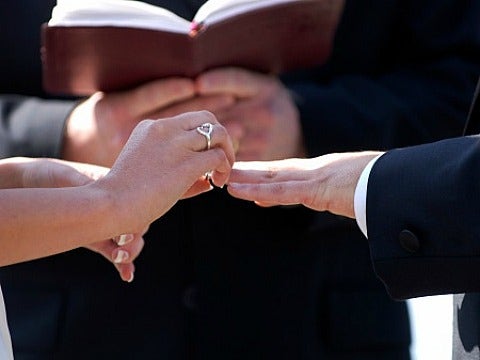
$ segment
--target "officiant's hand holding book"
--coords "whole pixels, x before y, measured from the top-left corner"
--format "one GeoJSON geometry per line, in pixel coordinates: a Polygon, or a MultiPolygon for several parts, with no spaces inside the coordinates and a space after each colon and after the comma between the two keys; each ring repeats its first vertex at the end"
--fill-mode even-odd
{"type": "Polygon", "coordinates": [[[173,76],[193,77],[206,70],[223,66],[236,66],[267,73],[278,74],[285,71],[322,64],[330,54],[335,33],[343,6],[343,0],[209,0],[199,10],[192,21],[188,21],[164,9],[141,2],[128,0],[58,0],[49,23],[42,26],[42,56],[44,88],[51,93],[74,95],[87,95],[99,90],[106,91],[126,89],[154,79],[173,76]]]}

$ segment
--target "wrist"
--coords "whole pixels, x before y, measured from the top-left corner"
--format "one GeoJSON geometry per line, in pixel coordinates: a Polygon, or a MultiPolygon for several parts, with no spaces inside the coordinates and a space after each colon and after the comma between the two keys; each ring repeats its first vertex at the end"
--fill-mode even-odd
{"type": "Polygon", "coordinates": [[[99,216],[105,215],[105,223],[113,232],[115,236],[127,233],[139,233],[145,228],[145,224],[140,223],[141,215],[133,207],[132,199],[129,197],[132,192],[130,191],[117,181],[117,177],[107,173],[107,175],[86,186],[91,187],[92,191],[95,195],[95,200],[100,206],[102,214],[99,216]]]}
{"type": "Polygon", "coordinates": [[[129,228],[128,224],[124,219],[125,217],[119,204],[120,202],[118,193],[108,186],[108,183],[104,183],[103,178],[81,187],[85,194],[85,198],[89,199],[91,204],[92,218],[93,223],[104,231],[101,232],[107,235],[105,238],[110,238],[128,232],[127,229],[129,228]]]}
{"type": "Polygon", "coordinates": [[[351,218],[355,218],[355,210],[354,206],[355,192],[358,182],[363,171],[370,161],[382,153],[369,150],[364,152],[336,154],[339,158],[331,162],[326,191],[326,197],[328,200],[329,207],[327,210],[335,214],[345,216],[351,218]]]}
{"type": "Polygon", "coordinates": [[[355,189],[354,198],[354,213],[357,224],[364,235],[368,239],[367,225],[366,216],[366,206],[367,196],[368,182],[371,170],[374,164],[377,160],[384,153],[379,153],[369,161],[362,171],[356,185],[355,189]]]}

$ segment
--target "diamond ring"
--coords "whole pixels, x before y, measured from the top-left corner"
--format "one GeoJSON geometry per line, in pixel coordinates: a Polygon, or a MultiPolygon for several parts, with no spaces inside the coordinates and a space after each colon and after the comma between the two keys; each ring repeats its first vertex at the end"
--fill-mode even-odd
{"type": "Polygon", "coordinates": [[[211,136],[213,129],[213,125],[210,123],[204,123],[196,128],[196,131],[205,137],[207,142],[207,150],[210,150],[211,144],[211,136]]]}

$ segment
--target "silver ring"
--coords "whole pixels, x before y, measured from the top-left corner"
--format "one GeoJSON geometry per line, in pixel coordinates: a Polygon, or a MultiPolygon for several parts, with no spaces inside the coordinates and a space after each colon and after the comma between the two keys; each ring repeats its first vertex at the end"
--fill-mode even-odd
{"type": "Polygon", "coordinates": [[[195,129],[197,130],[197,132],[204,136],[206,138],[207,144],[207,150],[209,150],[211,146],[211,135],[213,131],[213,125],[210,123],[205,123],[195,129]]]}

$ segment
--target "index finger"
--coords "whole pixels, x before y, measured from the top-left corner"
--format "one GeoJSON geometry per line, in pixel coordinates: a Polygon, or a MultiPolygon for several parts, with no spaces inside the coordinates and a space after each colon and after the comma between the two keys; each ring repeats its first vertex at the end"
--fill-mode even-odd
{"type": "Polygon", "coordinates": [[[197,92],[204,95],[223,93],[231,94],[241,98],[254,96],[259,93],[262,87],[267,85],[268,77],[265,75],[238,68],[229,67],[227,68],[221,68],[208,71],[202,74],[197,78],[195,83],[197,92]]]}
{"type": "Polygon", "coordinates": [[[244,200],[255,201],[260,206],[267,207],[279,205],[289,205],[304,204],[306,191],[308,191],[308,183],[293,181],[291,182],[259,183],[229,183],[227,190],[231,196],[244,200]]]}
{"type": "Polygon", "coordinates": [[[112,102],[116,102],[129,111],[132,117],[143,117],[156,111],[160,108],[166,107],[194,96],[194,84],[192,80],[185,78],[168,78],[149,82],[132,89],[110,95],[112,102]]]}
{"type": "Polygon", "coordinates": [[[309,173],[308,170],[315,170],[311,167],[308,167],[308,162],[304,159],[295,159],[289,159],[270,161],[237,161],[234,165],[230,175],[230,181],[238,183],[276,183],[292,181],[302,181],[308,178],[309,173]]]}

